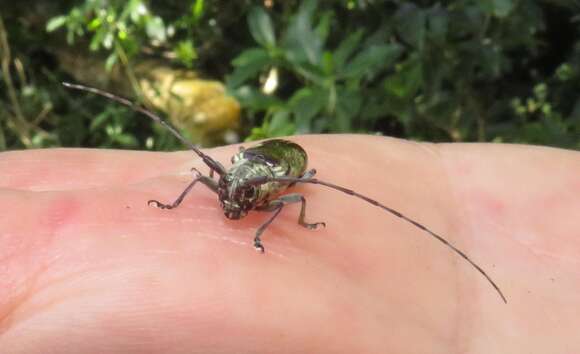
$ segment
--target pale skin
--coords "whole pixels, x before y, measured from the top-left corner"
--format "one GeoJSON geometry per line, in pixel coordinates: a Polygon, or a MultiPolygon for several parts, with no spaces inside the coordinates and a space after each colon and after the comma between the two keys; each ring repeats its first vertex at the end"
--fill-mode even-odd
{"type": "MultiPolygon", "coordinates": [[[[0,347],[3,353],[486,353],[571,353],[580,351],[580,153],[540,147],[478,144],[421,144],[387,138],[356,136],[302,136],[289,138],[305,147],[318,179],[351,188],[388,205],[443,235],[482,267],[501,288],[509,302],[505,305],[487,281],[464,260],[422,231],[358,199],[315,185],[297,185],[290,192],[306,196],[306,222],[326,222],[327,227],[309,230],[297,224],[300,203],[287,206],[263,234],[265,255],[253,250],[254,231],[270,216],[265,212],[253,212],[240,221],[226,220],[213,193],[199,183],[176,210],[163,210],[147,205],[149,198],[171,203],[191,181],[191,166],[207,174],[207,168],[192,152],[158,153],[76,149],[21,151],[0,154],[0,347]]],[[[206,150],[209,155],[227,165],[237,146],[206,150]]]]}

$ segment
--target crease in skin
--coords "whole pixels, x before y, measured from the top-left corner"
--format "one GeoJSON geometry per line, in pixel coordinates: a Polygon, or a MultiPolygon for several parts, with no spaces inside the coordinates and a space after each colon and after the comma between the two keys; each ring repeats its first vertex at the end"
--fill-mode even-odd
{"type": "MultiPolygon", "coordinates": [[[[529,248],[531,252],[532,252],[536,255],[543,256],[541,257],[546,257],[558,260],[558,261],[563,262],[576,264],[580,264],[580,260],[576,258],[559,255],[557,255],[551,252],[538,250],[528,245],[524,244],[522,245],[525,246],[529,248]]],[[[580,270],[578,270],[577,274],[580,274],[580,270]]]]}
{"type": "MultiPolygon", "coordinates": [[[[24,246],[21,244],[12,244],[9,246],[4,245],[2,248],[2,252],[0,258],[0,265],[5,264],[18,256],[24,246]]],[[[0,235],[0,243],[2,243],[6,240],[12,239],[19,236],[17,234],[7,233],[5,232],[0,235]]]]}
{"type": "MultiPolygon", "coordinates": [[[[17,309],[21,308],[35,290],[38,280],[58,258],[58,255],[47,262],[45,258],[46,253],[57,236],[61,228],[69,224],[77,214],[80,205],[77,199],[67,195],[63,195],[50,200],[47,207],[41,209],[35,222],[44,231],[34,237],[15,240],[5,242],[18,242],[15,249],[2,257],[1,262],[7,268],[18,270],[25,279],[6,290],[6,299],[2,299],[6,305],[5,309],[0,308],[0,334],[2,333],[17,309]]],[[[6,273],[5,277],[16,277],[13,270],[10,275],[6,273]]],[[[39,193],[21,190],[16,193],[39,193]]]]}
{"type": "MultiPolygon", "coordinates": [[[[522,238],[518,237],[519,232],[515,232],[509,229],[501,223],[486,219],[485,221],[487,225],[491,225],[496,230],[509,237],[510,240],[514,241],[524,249],[528,250],[528,253],[538,258],[545,257],[551,258],[563,262],[576,264],[580,264],[580,259],[565,256],[556,254],[552,252],[546,251],[539,249],[533,245],[525,242],[522,238]]],[[[529,235],[529,230],[525,233],[529,235]]],[[[580,273],[580,270],[577,272],[580,273]]]]}
{"type": "Polygon", "coordinates": [[[23,280],[20,285],[20,291],[16,290],[16,294],[12,295],[12,299],[8,300],[6,304],[7,309],[0,309],[0,341],[3,334],[10,329],[11,325],[12,326],[18,323],[14,322],[16,315],[26,304],[30,299],[34,297],[38,288],[39,280],[61,257],[57,255],[51,259],[51,260],[40,266],[23,280]]]}
{"type": "MultiPolygon", "coordinates": [[[[80,266],[76,266],[74,271],[65,271],[64,274],[53,277],[47,276],[51,269],[62,257],[57,255],[47,263],[34,272],[27,282],[25,290],[12,301],[13,304],[10,309],[3,314],[0,314],[0,343],[3,334],[7,333],[11,328],[36,316],[40,315],[54,306],[73,298],[77,298],[81,295],[89,294],[94,296],[104,289],[95,284],[95,288],[83,288],[75,291],[71,286],[65,289],[66,296],[63,296],[58,290],[59,286],[68,283],[72,284],[82,282],[83,279],[89,279],[96,274],[107,275],[98,277],[102,279],[127,276],[127,272],[123,272],[119,273],[119,265],[125,264],[125,259],[113,259],[106,261],[101,261],[97,264],[91,263],[85,263],[80,266]],[[49,296],[47,300],[39,301],[45,293],[52,291],[57,288],[57,294],[49,296]],[[45,280],[39,281],[45,275],[45,280]]],[[[151,253],[154,257],[160,254],[151,252],[151,253]]],[[[132,272],[140,272],[140,270],[132,270],[132,272]]],[[[145,255],[149,252],[144,252],[145,255]]]]}
{"type": "MultiPolygon", "coordinates": [[[[52,277],[45,275],[51,267],[50,263],[36,271],[34,275],[27,280],[28,283],[24,291],[13,300],[9,310],[4,312],[0,318],[0,343],[2,343],[2,336],[18,325],[35,317],[40,316],[60,304],[68,301],[73,298],[78,300],[84,296],[98,296],[100,291],[107,290],[100,287],[97,281],[93,287],[87,287],[85,279],[89,279],[89,284],[93,283],[90,279],[94,277],[105,279],[111,277],[122,278],[134,272],[139,273],[141,269],[133,269],[119,273],[119,265],[125,264],[125,259],[116,259],[97,263],[86,263],[75,267],[74,271],[68,271],[52,277]],[[79,289],[73,290],[66,284],[82,284],[79,289]]],[[[250,243],[237,240],[227,236],[218,236],[208,233],[197,234],[197,236],[229,242],[243,247],[244,251],[249,247],[250,243]]],[[[156,257],[163,254],[179,254],[179,251],[171,252],[161,252],[156,249],[149,252],[145,251],[142,255],[156,257]]],[[[287,260],[285,256],[274,251],[270,251],[269,255],[287,260]]],[[[55,263],[58,258],[54,258],[51,263],[55,263]]]]}

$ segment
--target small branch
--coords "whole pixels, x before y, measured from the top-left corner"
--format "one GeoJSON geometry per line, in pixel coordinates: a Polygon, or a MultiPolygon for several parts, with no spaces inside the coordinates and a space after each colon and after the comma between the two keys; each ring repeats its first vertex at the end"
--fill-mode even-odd
{"type": "Polygon", "coordinates": [[[14,114],[14,118],[13,121],[16,132],[23,144],[28,147],[32,144],[28,127],[28,124],[22,112],[17,93],[13,83],[10,70],[11,56],[10,47],[8,42],[8,38],[2,18],[0,16],[0,40],[1,66],[3,75],[3,79],[6,86],[14,114]]]}

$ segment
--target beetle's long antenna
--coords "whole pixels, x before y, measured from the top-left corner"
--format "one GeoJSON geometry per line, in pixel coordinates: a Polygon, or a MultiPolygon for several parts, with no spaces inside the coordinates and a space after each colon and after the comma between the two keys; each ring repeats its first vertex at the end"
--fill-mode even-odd
{"type": "Polygon", "coordinates": [[[177,130],[164,120],[150,111],[126,98],[118,96],[113,94],[96,88],[83,85],[70,83],[66,82],[62,82],[63,85],[68,88],[88,92],[99,95],[112,100],[128,107],[147,116],[156,122],[162,125],[166,128],[183,143],[186,145],[198,155],[210,169],[221,175],[225,173],[225,168],[217,161],[205,154],[194,145],[182,136],[177,130]]]}
{"type": "Polygon", "coordinates": [[[498,286],[484,270],[467,256],[467,255],[452,244],[443,237],[434,232],[425,226],[395,210],[382,204],[377,201],[349,189],[330,183],[319,180],[315,178],[277,177],[260,176],[251,179],[245,182],[246,184],[255,185],[259,185],[270,182],[302,183],[306,183],[322,185],[334,189],[363,200],[388,212],[397,217],[402,219],[420,229],[426,232],[433,237],[441,242],[467,261],[480,273],[484,276],[497,292],[503,301],[507,303],[506,298],[498,286]]]}

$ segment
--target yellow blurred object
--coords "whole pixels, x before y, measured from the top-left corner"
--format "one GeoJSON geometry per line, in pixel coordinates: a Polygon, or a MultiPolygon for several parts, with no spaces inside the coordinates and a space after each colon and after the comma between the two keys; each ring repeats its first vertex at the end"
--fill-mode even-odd
{"type": "Polygon", "coordinates": [[[240,104],[232,97],[227,95],[224,85],[218,81],[199,79],[194,74],[181,70],[176,70],[160,66],[147,70],[147,74],[141,75],[143,67],[137,66],[135,70],[143,96],[154,107],[167,113],[173,123],[179,127],[188,131],[193,135],[192,139],[203,141],[206,137],[230,130],[238,129],[240,117],[240,104]]]}
{"type": "MultiPolygon", "coordinates": [[[[187,131],[193,143],[209,146],[220,144],[237,142],[241,108],[237,100],[226,94],[225,86],[220,81],[201,79],[194,71],[183,69],[176,69],[168,66],[165,62],[154,60],[146,60],[135,64],[132,68],[145,102],[152,108],[165,113],[170,121],[179,128],[187,131]]],[[[135,93],[129,81],[122,73],[118,65],[114,66],[111,72],[107,73],[102,60],[79,52],[67,47],[58,51],[57,55],[62,66],[81,83],[110,91],[116,94],[128,97],[134,97],[135,93]]]]}

